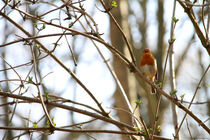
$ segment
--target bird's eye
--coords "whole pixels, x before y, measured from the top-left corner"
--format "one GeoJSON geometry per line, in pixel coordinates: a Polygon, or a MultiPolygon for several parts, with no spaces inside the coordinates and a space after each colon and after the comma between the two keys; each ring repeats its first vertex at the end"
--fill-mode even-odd
{"type": "Polygon", "coordinates": [[[149,49],[145,49],[144,52],[145,53],[150,53],[150,50],[149,49]]]}

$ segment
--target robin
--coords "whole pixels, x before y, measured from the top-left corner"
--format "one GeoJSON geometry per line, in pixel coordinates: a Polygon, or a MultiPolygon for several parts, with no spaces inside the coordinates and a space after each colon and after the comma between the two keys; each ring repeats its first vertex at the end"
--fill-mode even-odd
{"type": "MultiPolygon", "coordinates": [[[[154,82],[156,78],[157,81],[157,65],[156,60],[153,56],[150,51],[150,49],[146,49],[148,48],[144,49],[142,57],[140,63],[140,68],[144,74],[145,74],[148,79],[154,82]]],[[[156,92],[156,91],[152,86],[151,88],[151,94],[155,94],[156,92]]]]}

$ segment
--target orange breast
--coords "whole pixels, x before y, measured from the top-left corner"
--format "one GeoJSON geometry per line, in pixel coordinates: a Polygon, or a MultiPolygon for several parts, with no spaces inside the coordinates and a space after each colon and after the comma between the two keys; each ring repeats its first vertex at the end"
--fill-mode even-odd
{"type": "Polygon", "coordinates": [[[140,66],[147,65],[154,65],[154,59],[152,55],[150,54],[143,54],[141,61],[140,66]]]}

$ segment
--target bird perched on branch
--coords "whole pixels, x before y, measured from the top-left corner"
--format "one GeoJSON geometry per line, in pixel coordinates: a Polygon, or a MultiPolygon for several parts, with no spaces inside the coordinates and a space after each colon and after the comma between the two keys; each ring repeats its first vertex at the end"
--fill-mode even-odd
{"type": "MultiPolygon", "coordinates": [[[[140,68],[147,78],[153,82],[154,82],[156,78],[157,81],[157,65],[156,60],[153,56],[150,51],[150,49],[146,49],[148,48],[144,49],[142,57],[140,63],[140,68]]],[[[156,91],[152,86],[151,88],[151,94],[155,94],[156,92],[156,91]]]]}

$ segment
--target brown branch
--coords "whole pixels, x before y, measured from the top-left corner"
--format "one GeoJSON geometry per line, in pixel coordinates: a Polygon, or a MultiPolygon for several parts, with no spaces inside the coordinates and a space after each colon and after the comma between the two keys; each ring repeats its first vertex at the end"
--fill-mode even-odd
{"type": "Polygon", "coordinates": [[[187,128],[190,135],[190,138],[193,139],[192,134],[190,130],[189,123],[188,125],[188,120],[186,119],[187,128]]]}
{"type": "Polygon", "coordinates": [[[134,69],[135,67],[136,72],[135,74],[139,77],[140,77],[150,85],[156,89],[157,89],[157,90],[160,94],[164,96],[174,104],[178,106],[176,107],[178,107],[184,111],[190,116],[201,126],[210,134],[210,128],[203,123],[197,116],[188,109],[181,103],[176,99],[172,97],[164,91],[159,87],[153,83],[153,82],[146,78],[144,74],[139,70],[138,69],[137,67],[133,65],[134,69]]]}
{"type": "MultiPolygon", "coordinates": [[[[201,83],[203,80],[210,67],[210,65],[209,65],[202,76],[199,82],[195,91],[192,99],[188,107],[189,110],[198,92],[198,90],[200,87],[201,83]]],[[[183,123],[187,115],[187,114],[186,112],[181,122],[179,128],[178,126],[178,130],[176,134],[177,136],[177,134],[180,130],[183,123]]],[[[210,131],[209,132],[210,134],[210,131]]]]}
{"type": "MultiPolygon", "coordinates": [[[[98,106],[101,110],[103,112],[104,116],[108,116],[108,112],[107,114],[101,105],[95,97],[91,92],[77,77],[72,71],[68,68],[54,55],[43,45],[37,40],[33,40],[38,44],[39,44],[42,49],[48,54],[62,67],[67,71],[80,86],[85,90],[98,106]]],[[[20,25],[15,22],[9,17],[0,11],[0,15],[1,15],[7,19],[9,21],[15,26],[19,29],[29,37],[32,37],[32,35],[21,27],[20,25]]],[[[28,14],[24,12],[22,12],[24,13],[28,15],[28,16],[32,16],[28,14]]],[[[56,26],[61,27],[61,26],[55,24],[56,26]]],[[[64,28],[68,30],[70,28],[64,28]]],[[[36,17],[33,18],[37,19],[36,17]]],[[[21,11],[19,10],[18,10],[19,12],[21,11]]]]}
{"type": "MultiPolygon", "coordinates": [[[[71,129],[67,129],[56,127],[55,126],[55,131],[69,132],[82,133],[104,133],[115,134],[130,135],[143,136],[145,135],[138,132],[127,132],[123,131],[107,130],[81,130],[71,129]]],[[[1,127],[0,125],[0,129],[9,130],[20,130],[33,132],[36,131],[46,131],[50,129],[47,127],[37,127],[39,128],[31,127],[26,128],[20,127],[1,127]]],[[[172,140],[170,139],[166,138],[158,136],[157,136],[153,139],[156,140],[172,140]]]]}
{"type": "Polygon", "coordinates": [[[210,40],[206,39],[201,29],[200,28],[198,23],[194,15],[194,12],[192,11],[192,7],[188,7],[187,4],[186,6],[182,0],[177,0],[184,9],[184,10],[187,14],[191,21],[198,36],[202,44],[206,49],[207,50],[209,55],[210,55],[210,40]]]}
{"type": "MultiPolygon", "coordinates": [[[[174,99],[164,91],[160,88],[158,87],[152,82],[145,77],[141,71],[122,54],[117,50],[110,45],[101,40],[90,36],[84,33],[79,32],[71,29],[67,28],[54,24],[50,23],[38,18],[31,15],[27,13],[23,12],[23,14],[25,14],[30,17],[41,21],[45,23],[56,27],[65,29],[71,31],[71,32],[79,34],[85,37],[87,37],[105,45],[108,49],[122,60],[128,66],[132,66],[136,72],[137,76],[143,78],[144,80],[145,81],[152,86],[157,89],[157,91],[163,95],[169,100],[183,110],[197,122],[209,133],[210,133],[210,129],[196,116],[189,110],[182,105],[181,103],[174,99]]],[[[46,52],[58,63],[75,79],[78,84],[82,86],[85,90],[87,92],[92,95],[92,94],[83,84],[70,69],[69,69],[56,57],[52,54],[48,52],[50,51],[47,49],[42,45],[42,49],[46,52]]],[[[19,25],[16,23],[6,15],[0,11],[0,14],[22,31],[27,35],[30,37],[32,36],[19,25]]],[[[97,105],[100,107],[98,108],[102,108],[100,104],[97,101],[97,105]]],[[[17,9],[18,11],[22,12],[21,10],[17,9]]],[[[35,41],[39,43],[36,39],[35,41]]]]}
{"type": "MultiPolygon", "coordinates": [[[[69,129],[55,127],[55,131],[69,132],[84,133],[109,133],[116,134],[131,135],[144,136],[143,134],[136,132],[128,132],[122,131],[106,130],[85,130],[69,129]]],[[[21,127],[5,127],[7,126],[1,127],[0,125],[0,129],[9,130],[19,130],[32,132],[37,131],[47,131],[51,129],[48,127],[27,127],[29,128],[25,127],[27,128],[21,127]]]]}
{"type": "MultiPolygon", "coordinates": [[[[125,128],[131,131],[136,131],[133,127],[124,123],[119,122],[115,120],[102,116],[95,113],[94,113],[84,110],[69,106],[56,103],[50,102],[45,102],[46,105],[52,106],[64,109],[75,112],[85,115],[101,120],[112,124],[117,126],[121,128],[125,128]]],[[[0,92],[0,96],[13,98],[22,100],[36,103],[40,103],[42,102],[38,99],[33,98],[19,95],[11,94],[7,92],[0,92]]],[[[168,139],[166,138],[160,137],[155,135],[154,138],[156,139],[160,139],[160,138],[164,139],[168,139]]],[[[144,136],[144,134],[137,132],[133,132],[138,134],[140,134],[138,135],[144,136]]],[[[6,130],[7,127],[0,127],[1,130],[1,128],[3,129],[5,128],[6,130]]],[[[56,130],[56,127],[53,129],[56,130]]],[[[48,127],[47,130],[49,129],[48,127]]]]}
{"type": "MultiPolygon", "coordinates": [[[[196,116],[188,109],[186,108],[179,102],[175,99],[173,98],[160,88],[146,78],[141,71],[138,70],[136,66],[132,63],[122,54],[112,46],[106,43],[102,40],[91,36],[85,33],[80,32],[64,27],[48,22],[31,15],[22,11],[18,9],[15,9],[27,16],[33,19],[36,19],[40,21],[49,25],[64,29],[65,29],[72,32],[73,33],[89,38],[99,42],[105,45],[110,51],[121,59],[127,66],[132,65],[132,66],[136,71],[137,78],[138,77],[140,77],[149,84],[156,88],[159,93],[164,96],[173,103],[175,104],[184,111],[190,116],[197,122],[209,133],[210,133],[210,131],[208,127],[196,116]]],[[[67,68],[51,53],[43,46],[41,46],[43,50],[47,53],[57,62],[69,73],[71,74],[74,79],[76,79],[77,84],[78,83],[89,93],[85,86],[81,83],[74,74],[73,72],[72,72],[67,68]]],[[[30,37],[31,37],[31,35],[16,23],[12,20],[6,15],[2,12],[0,10],[0,15],[1,15],[8,20],[18,28],[24,32],[24,33],[30,37]]],[[[37,42],[40,43],[36,40],[35,40],[37,44],[37,42]]],[[[73,111],[75,109],[74,107],[73,111]]],[[[79,112],[78,109],[77,111],[79,112]]],[[[197,31],[196,32],[197,34],[197,31]]]]}
{"type": "MultiPolygon", "coordinates": [[[[170,48],[169,57],[169,71],[170,85],[171,91],[175,91],[176,89],[175,74],[174,59],[174,43],[173,38],[174,40],[174,35],[176,24],[176,22],[172,19],[175,18],[176,8],[176,0],[174,0],[174,5],[171,21],[171,28],[170,35],[169,50],[170,48]]],[[[177,134],[174,138],[175,140],[179,140],[180,138],[180,136],[178,132],[177,133],[178,121],[177,109],[175,104],[171,104],[172,108],[172,114],[173,118],[172,119],[174,127],[175,133],[177,134]]],[[[177,99],[177,95],[175,93],[175,96],[171,95],[172,97],[177,99]]]]}
{"type": "Polygon", "coordinates": [[[124,40],[125,40],[126,43],[131,57],[133,63],[136,65],[136,62],[133,52],[131,45],[130,45],[128,40],[123,31],[119,24],[117,23],[116,19],[115,19],[110,11],[109,9],[108,11],[108,9],[103,1],[104,0],[100,0],[100,1],[106,12],[107,14],[108,12],[108,14],[113,21],[116,26],[122,35],[124,40]]]}
{"type": "MultiPolygon", "coordinates": [[[[72,111],[82,114],[96,118],[102,120],[106,121],[121,127],[125,127],[129,129],[130,130],[134,131],[136,130],[132,127],[126,124],[121,123],[106,117],[99,115],[95,113],[89,112],[85,110],[80,109],[73,107],[72,107],[65,105],[60,104],[51,102],[45,102],[46,105],[47,103],[47,105],[56,107],[64,109],[71,111],[72,111]]],[[[18,99],[31,102],[37,103],[41,103],[42,102],[38,99],[28,97],[19,95],[11,94],[7,92],[0,92],[0,96],[7,97],[9,97],[18,99]]]]}
{"type": "MultiPolygon", "coordinates": [[[[19,9],[16,8],[14,9],[21,13],[31,18],[31,19],[35,19],[44,23],[48,25],[54,26],[59,28],[67,30],[77,35],[80,35],[86,37],[90,39],[92,39],[102,44],[108,48],[112,53],[121,58],[121,60],[123,60],[128,66],[129,61],[123,54],[114,47],[105,42],[101,39],[99,39],[89,35],[90,34],[80,32],[76,30],[74,30],[70,28],[65,27],[55,24],[51,23],[39,18],[25,12],[19,9]]],[[[20,29],[21,28],[23,27],[20,26],[11,19],[6,15],[2,12],[0,10],[0,15],[1,15],[11,22],[13,24],[20,29]]],[[[29,34],[27,31],[23,31],[24,29],[21,29],[26,35],[29,34]]],[[[48,51],[46,50],[42,48],[43,50],[48,51]]],[[[31,37],[33,36],[28,36],[30,37],[31,37]]]]}
{"type": "MultiPolygon", "coordinates": [[[[206,39],[208,40],[209,39],[208,34],[208,33],[204,20],[204,9],[205,5],[204,7],[205,1],[206,0],[203,0],[203,4],[202,8],[201,12],[202,10],[201,18],[204,29],[204,30],[206,34],[206,39]]],[[[207,24],[209,24],[208,21],[207,24]]]]}
{"type": "MultiPolygon", "coordinates": [[[[174,16],[175,18],[176,4],[176,0],[174,0],[173,5],[173,11],[171,19],[170,35],[169,44],[169,45],[167,53],[165,60],[165,61],[162,77],[161,81],[161,85],[160,87],[162,90],[165,80],[166,68],[168,61],[169,55],[170,57],[173,50],[173,48],[174,40],[173,42],[175,27],[176,27],[176,23],[173,19],[174,16]]],[[[152,137],[153,139],[153,135],[154,135],[157,124],[158,118],[159,109],[162,98],[162,97],[161,93],[158,97],[158,101],[155,114],[155,119],[153,120],[155,120],[153,125],[153,129],[152,137]]],[[[172,111],[175,112],[175,108],[174,106],[172,111]]],[[[175,113],[176,118],[175,116],[176,120],[177,120],[177,116],[175,113]]],[[[170,69],[171,67],[171,62],[170,64],[170,69]]]]}
{"type": "Polygon", "coordinates": [[[149,133],[146,125],[142,117],[140,115],[139,117],[141,122],[144,128],[144,130],[146,134],[146,139],[148,139],[149,137],[149,140],[151,135],[151,139],[153,139],[154,134],[150,135],[149,133]]]}
{"type": "Polygon", "coordinates": [[[11,45],[17,43],[26,41],[31,40],[42,38],[49,37],[59,36],[66,35],[77,35],[74,33],[56,33],[54,34],[49,34],[36,36],[28,37],[24,37],[24,38],[13,41],[3,44],[0,45],[0,47],[3,47],[11,45]]]}

